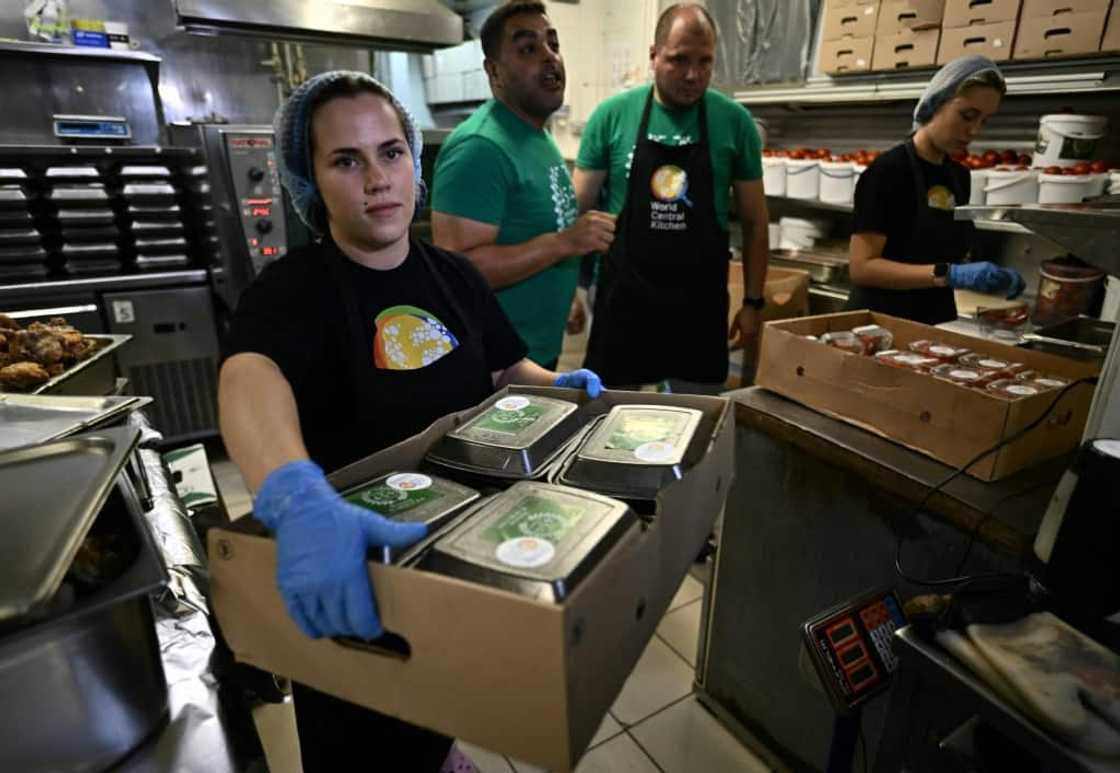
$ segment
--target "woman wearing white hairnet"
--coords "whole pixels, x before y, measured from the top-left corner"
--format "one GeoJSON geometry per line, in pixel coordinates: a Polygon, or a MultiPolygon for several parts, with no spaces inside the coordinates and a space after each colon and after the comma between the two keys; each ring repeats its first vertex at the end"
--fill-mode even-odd
{"type": "Polygon", "coordinates": [[[904,143],[881,155],[862,175],[856,188],[853,230],[850,245],[850,275],[853,286],[847,309],[864,308],[933,325],[958,318],[952,289],[961,288],[1016,297],[1025,286],[1018,272],[987,262],[964,263],[975,228],[971,222],[954,220],[954,208],[970,201],[970,172],[950,157],[966,150],[989,118],[997,111],[1007,87],[995,63],[981,56],[966,56],[946,64],[933,78],[914,111],[914,133],[904,143]]]}
{"type": "MultiPolygon", "coordinates": [[[[353,636],[370,639],[382,634],[365,565],[366,551],[373,546],[405,546],[424,536],[424,525],[397,523],[341,499],[322,472],[337,469],[421,431],[438,417],[475,405],[507,382],[578,387],[597,397],[600,379],[588,370],[557,375],[525,359],[526,350],[483,277],[466,258],[409,238],[409,227],[424,191],[420,175],[421,137],[410,115],[383,85],[362,73],[334,72],[315,77],[300,87],[278,111],[275,124],[279,172],[296,210],[320,239],[312,247],[295,251],[268,266],[241,297],[226,340],[219,392],[221,430],[228,450],[255,496],[253,515],[277,535],[278,585],[290,615],[308,637],[353,636]]],[[[294,684],[295,710],[305,773],[360,765],[372,770],[440,771],[451,740],[294,684]]]]}

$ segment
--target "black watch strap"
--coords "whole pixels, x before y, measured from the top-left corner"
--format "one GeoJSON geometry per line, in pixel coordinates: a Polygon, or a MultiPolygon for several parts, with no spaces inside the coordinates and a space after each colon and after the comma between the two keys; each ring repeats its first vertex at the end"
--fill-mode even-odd
{"type": "Polygon", "coordinates": [[[765,301],[764,297],[752,298],[748,297],[744,297],[743,304],[744,306],[748,306],[756,310],[762,310],[765,305],[765,301]]]}
{"type": "Polygon", "coordinates": [[[949,272],[949,264],[946,262],[939,262],[934,264],[933,275],[936,278],[941,279],[946,278],[949,272]]]}

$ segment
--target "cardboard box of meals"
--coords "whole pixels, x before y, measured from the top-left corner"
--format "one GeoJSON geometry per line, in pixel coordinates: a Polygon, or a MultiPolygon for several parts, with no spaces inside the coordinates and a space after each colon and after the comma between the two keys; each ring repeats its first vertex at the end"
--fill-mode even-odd
{"type": "Polygon", "coordinates": [[[956,28],[1004,22],[1016,22],[1019,16],[1021,0],[947,0],[943,18],[943,28],[956,28]]]}
{"type": "Polygon", "coordinates": [[[831,41],[822,41],[818,55],[818,71],[827,74],[843,74],[868,71],[871,67],[875,38],[870,36],[865,38],[847,38],[831,41]]]}
{"type": "MultiPolygon", "coordinates": [[[[611,391],[592,401],[580,390],[510,386],[479,407],[441,419],[422,433],[330,475],[332,484],[354,502],[366,497],[382,513],[394,513],[415,497],[419,510],[434,514],[432,480],[456,475],[451,465],[432,473],[431,459],[474,439],[477,465],[498,457],[498,439],[530,431],[536,444],[549,433],[533,432],[533,423],[558,406],[577,405],[553,416],[552,426],[575,432],[555,460],[570,460],[534,480],[498,482],[403,558],[371,560],[369,566],[382,623],[391,635],[372,643],[306,638],[289,617],[276,586],[276,543],[251,517],[209,533],[212,603],[235,658],[341,698],[551,770],[573,769],[645,648],[723,506],[734,475],[734,416],[725,398],[611,391]],[[646,502],[606,498],[599,489],[555,485],[554,479],[596,480],[610,489],[612,464],[620,493],[653,483],[657,494],[646,502]],[[557,562],[568,562],[563,583],[544,571],[557,562]]],[[[443,486],[463,502],[462,487],[477,485],[468,476],[443,486]]]]}
{"type": "Polygon", "coordinates": [[[828,0],[824,11],[822,23],[822,40],[831,41],[843,38],[862,38],[874,36],[880,5],[879,0],[828,0]]]}
{"type": "Polygon", "coordinates": [[[1109,3],[1096,0],[1068,0],[1060,4],[1037,0],[1026,0],[1017,32],[1013,58],[1017,60],[1058,58],[1099,52],[1109,11],[1109,3]]]}
{"type": "Polygon", "coordinates": [[[884,0],[880,8],[875,35],[880,36],[891,35],[902,31],[935,28],[941,26],[946,0],[884,0]]]}
{"type": "MultiPolygon", "coordinates": [[[[861,427],[958,468],[1012,436],[1047,412],[1054,400],[1074,381],[1097,374],[1095,366],[1044,353],[1018,348],[872,312],[854,311],[765,324],[756,384],[829,415],[861,427]]],[[[984,480],[995,480],[1071,450],[1079,443],[1093,394],[1093,386],[1079,383],[1066,391],[1047,419],[1028,433],[970,466],[969,475],[984,480]]]]}
{"type": "Polygon", "coordinates": [[[917,67],[931,66],[936,62],[938,45],[941,32],[940,28],[913,30],[904,30],[890,35],[876,36],[872,67],[873,71],[886,71],[917,67]]]}
{"type": "Polygon", "coordinates": [[[938,54],[938,64],[944,64],[962,56],[974,54],[983,55],[994,61],[1011,60],[1016,24],[1013,20],[995,23],[981,24],[968,27],[943,29],[938,54]]]}

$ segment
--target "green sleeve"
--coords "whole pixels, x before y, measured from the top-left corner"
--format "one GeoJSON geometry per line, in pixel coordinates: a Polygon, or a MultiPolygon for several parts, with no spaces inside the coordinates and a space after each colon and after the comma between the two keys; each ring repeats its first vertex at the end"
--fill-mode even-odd
{"type": "Polygon", "coordinates": [[[753,117],[747,109],[740,105],[735,105],[739,116],[737,136],[737,150],[733,173],[733,180],[740,181],[752,181],[761,179],[763,175],[761,150],[761,140],[753,117]]]}
{"type": "Polygon", "coordinates": [[[580,169],[601,171],[609,169],[610,160],[609,127],[609,112],[607,103],[601,103],[592,113],[583,131],[575,166],[580,169]]]}
{"type": "Polygon", "coordinates": [[[432,210],[498,226],[503,220],[507,205],[508,193],[515,181],[515,172],[508,156],[491,140],[477,136],[469,136],[456,143],[444,146],[438,156],[433,176],[432,210]]]}

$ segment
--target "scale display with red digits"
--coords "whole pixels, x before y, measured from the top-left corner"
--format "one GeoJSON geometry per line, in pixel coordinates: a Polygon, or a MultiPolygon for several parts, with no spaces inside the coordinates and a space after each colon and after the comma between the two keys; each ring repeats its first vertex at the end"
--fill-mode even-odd
{"type": "Polygon", "coordinates": [[[802,632],[805,648],[834,707],[841,712],[853,709],[887,687],[890,676],[897,666],[891,643],[894,632],[907,623],[900,602],[893,590],[885,589],[863,595],[818,615],[803,625],[802,632]]]}

